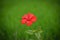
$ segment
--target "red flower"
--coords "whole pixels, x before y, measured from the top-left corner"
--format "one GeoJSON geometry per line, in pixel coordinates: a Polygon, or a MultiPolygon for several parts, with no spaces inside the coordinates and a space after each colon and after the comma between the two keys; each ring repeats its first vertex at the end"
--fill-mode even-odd
{"type": "Polygon", "coordinates": [[[22,18],[22,24],[25,24],[25,22],[27,26],[33,25],[31,24],[36,21],[36,16],[32,15],[34,14],[29,13],[27,14],[25,14],[22,18]]]}

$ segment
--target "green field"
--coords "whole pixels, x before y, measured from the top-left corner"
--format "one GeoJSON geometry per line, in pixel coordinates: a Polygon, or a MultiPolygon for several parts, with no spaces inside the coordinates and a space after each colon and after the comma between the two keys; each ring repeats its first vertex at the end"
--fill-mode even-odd
{"type": "Polygon", "coordinates": [[[60,40],[60,31],[59,33],[60,29],[60,23],[59,25],[60,21],[59,16],[60,18],[59,13],[60,15],[59,11],[60,5],[58,4],[60,4],[58,0],[1,0],[0,3],[1,7],[0,8],[0,40],[39,40],[33,35],[29,35],[26,33],[24,32],[28,30],[33,30],[31,29],[36,30],[38,30],[38,26],[39,28],[40,26],[43,31],[41,35],[41,40],[60,40]],[[21,20],[23,15],[28,13],[29,12],[33,14],[37,17],[37,21],[34,23],[29,27],[27,25],[21,24],[21,20]]]}

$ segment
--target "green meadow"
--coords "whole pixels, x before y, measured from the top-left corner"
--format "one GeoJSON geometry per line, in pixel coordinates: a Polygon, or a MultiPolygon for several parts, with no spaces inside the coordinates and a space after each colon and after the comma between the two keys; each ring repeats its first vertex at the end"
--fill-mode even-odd
{"type": "Polygon", "coordinates": [[[30,30],[34,29],[32,30],[38,30],[40,26],[42,28],[40,29],[44,32],[41,33],[41,39],[38,39],[41,40],[60,40],[60,17],[59,19],[60,15],[60,14],[59,10],[60,6],[59,0],[1,0],[0,3],[0,40],[38,40],[35,36],[34,35],[30,35],[25,32],[25,31],[30,30]],[[37,17],[37,21],[30,26],[28,26],[24,24],[21,23],[22,17],[24,15],[28,13],[29,12],[33,14],[37,17]]]}

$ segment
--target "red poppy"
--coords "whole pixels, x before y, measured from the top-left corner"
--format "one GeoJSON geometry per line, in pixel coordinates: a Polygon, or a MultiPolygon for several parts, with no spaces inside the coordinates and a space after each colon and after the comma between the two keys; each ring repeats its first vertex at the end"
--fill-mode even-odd
{"type": "Polygon", "coordinates": [[[32,23],[36,21],[36,16],[32,15],[34,14],[29,13],[27,14],[25,14],[22,18],[22,24],[26,24],[28,26],[32,25],[32,23]]]}

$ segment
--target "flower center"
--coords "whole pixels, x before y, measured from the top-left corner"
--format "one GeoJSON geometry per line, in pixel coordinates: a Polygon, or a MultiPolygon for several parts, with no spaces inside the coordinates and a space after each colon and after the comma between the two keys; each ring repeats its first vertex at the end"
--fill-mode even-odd
{"type": "Polygon", "coordinates": [[[27,21],[30,21],[31,19],[29,15],[27,21]]]}
{"type": "Polygon", "coordinates": [[[28,18],[27,21],[30,21],[32,19],[28,18]]]}

